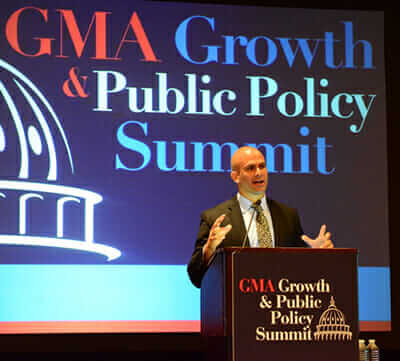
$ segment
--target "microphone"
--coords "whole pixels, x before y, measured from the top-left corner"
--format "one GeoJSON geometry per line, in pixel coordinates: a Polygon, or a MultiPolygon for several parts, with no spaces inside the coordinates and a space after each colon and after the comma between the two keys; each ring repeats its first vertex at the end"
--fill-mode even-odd
{"type": "Polygon", "coordinates": [[[246,232],[246,234],[242,242],[242,248],[244,248],[246,244],[246,240],[249,243],[248,235],[253,219],[256,212],[256,210],[255,205],[259,205],[261,204],[261,200],[256,201],[258,202],[252,203],[254,204],[250,207],[254,209],[248,226],[246,232]]]}

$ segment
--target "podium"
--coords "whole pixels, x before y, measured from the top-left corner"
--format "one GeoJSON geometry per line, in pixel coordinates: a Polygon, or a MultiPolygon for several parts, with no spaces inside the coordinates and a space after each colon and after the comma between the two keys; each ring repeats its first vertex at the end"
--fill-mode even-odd
{"type": "Polygon", "coordinates": [[[226,248],[218,250],[203,279],[201,290],[201,334],[205,337],[207,345],[206,361],[277,361],[358,361],[358,325],[357,249],[261,248],[226,248]]]}

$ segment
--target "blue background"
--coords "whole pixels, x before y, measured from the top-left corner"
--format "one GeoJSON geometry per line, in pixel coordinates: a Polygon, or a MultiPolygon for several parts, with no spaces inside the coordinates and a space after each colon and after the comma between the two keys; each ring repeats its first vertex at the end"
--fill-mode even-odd
{"type": "MultiPolygon", "coordinates": [[[[123,256],[111,262],[98,255],[66,250],[1,245],[0,260],[2,264],[2,320],[53,320],[52,310],[57,310],[57,318],[70,320],[111,319],[116,311],[124,313],[126,319],[141,319],[123,307],[109,309],[109,316],[101,306],[88,310],[78,298],[62,311],[53,303],[47,304],[46,313],[14,304],[15,298],[27,284],[25,298],[38,286],[38,280],[49,277],[49,283],[40,281],[42,291],[53,296],[70,294],[75,279],[95,285],[94,280],[111,277],[107,287],[116,287],[113,299],[122,303],[137,290],[130,279],[156,279],[165,266],[171,278],[165,284],[174,290],[165,292],[165,303],[156,319],[199,319],[198,292],[189,284],[184,266],[189,259],[193,248],[201,211],[233,196],[236,190],[229,178],[229,152],[223,152],[223,172],[162,171],[156,165],[156,141],[168,141],[168,166],[173,168],[176,161],[174,142],[185,142],[185,157],[188,169],[193,169],[193,148],[191,142],[288,144],[294,150],[298,144],[310,144],[312,174],[288,173],[281,168],[270,173],[268,195],[299,209],[305,234],[315,235],[322,223],[327,223],[337,247],[354,247],[360,250],[360,320],[389,320],[390,316],[386,141],[385,75],[383,51],[383,16],[380,12],[328,11],[294,9],[234,7],[191,4],[180,5],[137,1],[126,4],[103,2],[63,2],[40,1],[37,6],[50,10],[47,23],[34,11],[21,22],[20,41],[26,51],[35,52],[39,43],[32,40],[32,36],[53,37],[53,55],[30,58],[16,53],[7,42],[3,31],[0,40],[1,58],[21,71],[43,92],[61,120],[70,145],[74,162],[74,173],[70,168],[65,154],[60,153],[58,184],[90,190],[102,194],[103,200],[95,209],[95,241],[118,248],[123,256]],[[261,35],[274,39],[281,37],[317,39],[332,31],[336,39],[344,39],[344,21],[353,22],[355,39],[371,42],[373,50],[373,69],[361,68],[363,56],[358,47],[355,53],[356,69],[325,67],[323,53],[318,52],[310,68],[299,54],[291,68],[281,51],[273,65],[262,67],[249,63],[242,48],[237,51],[238,65],[227,65],[222,62],[200,65],[191,63],[182,58],[176,49],[174,35],[179,24],[194,14],[215,18],[215,32],[203,23],[201,30],[192,32],[190,40],[194,54],[199,59],[204,56],[204,44],[223,45],[224,35],[242,35],[251,38],[261,35]],[[97,85],[94,71],[117,71],[125,76],[130,87],[156,87],[155,73],[168,73],[168,86],[185,90],[185,74],[210,75],[212,80],[208,89],[232,89],[238,94],[237,112],[234,116],[143,113],[131,113],[126,92],[111,96],[110,112],[95,112],[97,85]],[[248,75],[272,77],[279,85],[279,92],[295,91],[305,98],[304,77],[327,78],[330,84],[324,89],[316,86],[316,91],[326,91],[330,99],[339,92],[377,94],[363,130],[355,136],[349,129],[351,121],[334,118],[283,117],[274,102],[264,101],[264,117],[245,116],[249,106],[248,75]],[[65,58],[59,58],[59,14],[56,9],[72,9],[83,34],[87,29],[94,11],[110,11],[107,36],[109,54],[113,55],[132,12],[137,11],[160,63],[141,62],[142,55],[135,43],[124,44],[118,61],[93,60],[93,33],[89,38],[82,56],[77,58],[66,32],[63,39],[65,58]],[[142,157],[128,149],[117,138],[117,130],[129,120],[148,124],[148,136],[137,127],[131,127],[129,136],[151,147],[151,163],[139,172],[116,169],[116,155],[132,168],[141,164],[142,157]],[[70,69],[77,66],[88,78],[86,99],[68,98],[61,89],[70,69]],[[314,146],[318,136],[329,143],[327,164],[336,170],[330,175],[318,174],[314,146]],[[176,299],[175,286],[186,296],[180,300],[176,299]],[[303,136],[298,132],[306,125],[310,135],[303,136]],[[66,283],[54,281],[55,273],[66,283]],[[372,292],[371,283],[382,291],[372,292]],[[114,278],[121,279],[120,288],[114,278]],[[9,282],[16,277],[19,282],[9,282]]],[[[0,155],[0,179],[18,181],[18,142],[7,106],[0,97],[0,113],[7,115],[0,120],[7,140],[7,147],[0,155]]],[[[54,233],[55,221],[51,205],[31,209],[29,231],[45,237],[54,233]]],[[[9,204],[0,199],[0,234],[16,234],[18,203],[9,204]]],[[[17,91],[9,74],[2,70],[0,79],[13,96],[27,126],[33,122],[31,112],[17,91]]],[[[46,183],[48,153],[39,157],[31,154],[31,169],[28,181],[46,183]]],[[[82,239],[81,213],[66,218],[66,228],[72,238],[82,239]]],[[[1,28],[15,10],[32,4],[25,1],[6,2],[1,5],[1,28]]],[[[337,61],[343,60],[343,40],[335,47],[337,61]]],[[[87,295],[103,295],[105,283],[100,285],[87,295]]],[[[141,315],[151,309],[148,297],[136,299],[148,306],[141,315]]],[[[206,154],[206,168],[210,168],[210,155],[206,154]]],[[[63,150],[61,141],[57,138],[57,146],[63,150]]],[[[294,161],[294,169],[299,169],[298,161],[294,161]]],[[[277,164],[283,160],[278,154],[277,164]]]]}

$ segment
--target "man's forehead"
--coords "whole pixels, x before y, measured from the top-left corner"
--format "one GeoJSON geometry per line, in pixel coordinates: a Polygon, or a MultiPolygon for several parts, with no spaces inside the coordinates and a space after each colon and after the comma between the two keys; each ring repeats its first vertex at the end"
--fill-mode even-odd
{"type": "Polygon", "coordinates": [[[256,163],[259,162],[265,162],[265,159],[262,153],[258,150],[254,148],[247,147],[243,147],[236,151],[232,157],[231,162],[233,168],[238,167],[243,167],[245,163],[246,164],[251,161],[256,163]]]}
{"type": "Polygon", "coordinates": [[[260,155],[254,155],[250,158],[244,159],[242,165],[244,167],[250,165],[256,165],[265,163],[265,160],[262,154],[258,154],[260,155]]]}

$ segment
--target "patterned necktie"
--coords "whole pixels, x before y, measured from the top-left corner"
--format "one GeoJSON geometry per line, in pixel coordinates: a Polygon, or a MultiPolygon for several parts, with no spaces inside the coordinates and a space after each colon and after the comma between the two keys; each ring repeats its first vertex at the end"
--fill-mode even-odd
{"type": "Polygon", "coordinates": [[[256,201],[258,202],[253,203],[252,207],[256,210],[257,214],[256,215],[256,224],[258,240],[259,247],[267,248],[271,248],[273,247],[272,238],[268,222],[263,210],[261,206],[261,201],[256,201]]]}

